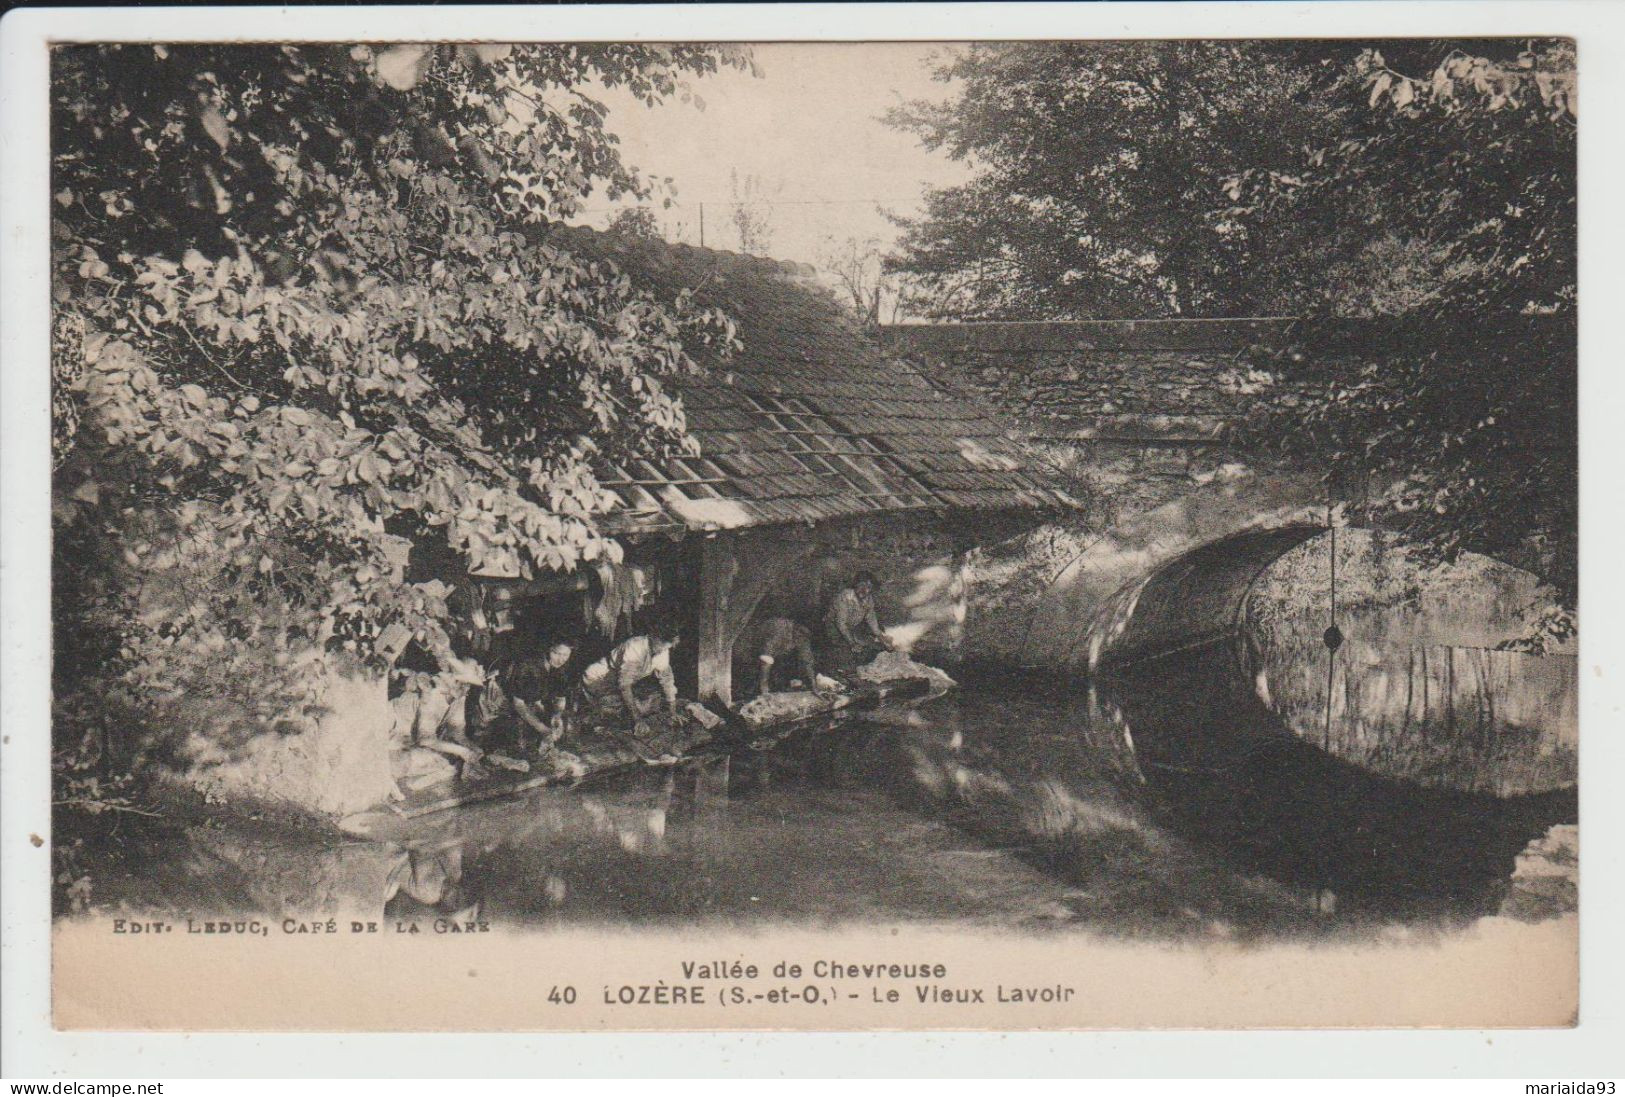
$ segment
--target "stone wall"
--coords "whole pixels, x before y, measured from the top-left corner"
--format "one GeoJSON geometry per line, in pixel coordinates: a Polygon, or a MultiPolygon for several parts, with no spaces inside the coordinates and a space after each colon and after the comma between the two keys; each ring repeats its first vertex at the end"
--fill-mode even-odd
{"type": "Polygon", "coordinates": [[[1286,337],[1292,321],[1158,321],[993,323],[890,326],[881,333],[892,349],[906,356],[949,365],[962,373],[964,383],[982,390],[1014,410],[1035,401],[1035,410],[1061,423],[1110,424],[1138,415],[1212,428],[1235,413],[1261,378],[1239,361],[1251,346],[1278,343],[1286,337]],[[1018,393],[1001,388],[1010,379],[1022,386],[1018,393]]]}
{"type": "Polygon", "coordinates": [[[1249,347],[1284,341],[1293,321],[1273,320],[1060,322],[897,325],[882,329],[886,344],[947,389],[984,406],[997,407],[1027,438],[1061,464],[1080,463],[1102,495],[1114,522],[1159,505],[1251,461],[1224,441],[1227,426],[1241,417],[1272,379],[1244,362],[1249,347]]]}
{"type": "Polygon", "coordinates": [[[1079,654],[1066,646],[1078,633],[1073,624],[1091,617],[1113,594],[1170,557],[1239,530],[1303,520],[1324,502],[1324,489],[1311,471],[1280,467],[1230,443],[1227,429],[1244,415],[1272,379],[1246,364],[1250,347],[1285,343],[1294,321],[1282,319],[896,325],[880,333],[889,348],[956,395],[999,410],[1086,506],[1080,513],[1001,544],[991,542],[971,556],[969,610],[962,647],[967,659],[1054,668],[1075,666],[1079,654]]]}
{"type": "Polygon", "coordinates": [[[382,803],[392,790],[389,761],[390,734],[394,716],[387,697],[386,677],[358,670],[347,674],[333,673],[317,715],[299,728],[267,729],[230,751],[222,750],[215,737],[193,733],[188,742],[184,780],[214,800],[243,807],[287,809],[317,817],[335,817],[382,803]]]}

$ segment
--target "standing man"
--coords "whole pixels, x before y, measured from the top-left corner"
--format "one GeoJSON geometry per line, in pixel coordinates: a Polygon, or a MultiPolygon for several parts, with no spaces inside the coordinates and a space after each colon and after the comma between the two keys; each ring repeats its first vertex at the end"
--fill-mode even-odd
{"type": "Polygon", "coordinates": [[[842,588],[833,599],[825,619],[824,636],[827,658],[832,672],[848,675],[861,663],[868,663],[879,651],[892,650],[893,644],[880,629],[876,615],[875,594],[878,583],[874,575],[867,571],[858,571],[848,585],[842,588]]]}

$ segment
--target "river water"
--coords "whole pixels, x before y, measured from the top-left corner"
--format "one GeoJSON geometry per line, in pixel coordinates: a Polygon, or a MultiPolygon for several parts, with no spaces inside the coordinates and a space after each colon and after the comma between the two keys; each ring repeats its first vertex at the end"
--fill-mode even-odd
{"type": "MultiPolygon", "coordinates": [[[[1246,693],[1198,655],[1107,688],[972,679],[957,693],[887,719],[858,721],[703,762],[647,769],[574,790],[549,790],[436,817],[410,843],[344,842],[250,822],[126,819],[85,846],[92,912],[178,918],[442,916],[511,928],[572,924],[933,923],[1160,938],[1262,938],[1449,931],[1505,908],[1520,850],[1576,815],[1572,791],[1508,800],[1425,790],[1368,775],[1292,738],[1246,693]]],[[[1526,918],[1562,913],[1573,876],[1556,895],[1521,908],[1526,918]]]]}

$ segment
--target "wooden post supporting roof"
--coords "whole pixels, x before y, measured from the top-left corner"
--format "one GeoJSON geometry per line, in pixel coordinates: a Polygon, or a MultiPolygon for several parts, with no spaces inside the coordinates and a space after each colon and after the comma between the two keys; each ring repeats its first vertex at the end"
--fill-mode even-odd
{"type": "Polygon", "coordinates": [[[730,602],[737,565],[735,561],[733,539],[727,536],[710,536],[701,543],[700,582],[700,614],[697,657],[697,690],[700,701],[713,701],[726,705],[732,705],[731,674],[733,633],[728,626],[730,602]]]}

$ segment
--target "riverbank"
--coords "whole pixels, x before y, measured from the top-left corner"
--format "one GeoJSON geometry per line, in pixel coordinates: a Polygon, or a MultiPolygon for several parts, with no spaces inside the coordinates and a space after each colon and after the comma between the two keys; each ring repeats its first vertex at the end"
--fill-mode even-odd
{"type": "MultiPolygon", "coordinates": [[[[987,682],[971,674],[959,694],[890,716],[809,727],[666,767],[638,764],[574,788],[541,788],[516,797],[436,814],[392,841],[362,841],[233,817],[218,805],[203,805],[203,815],[123,820],[113,841],[87,851],[91,916],[318,918],[446,917],[474,907],[493,928],[592,925],[738,925],[929,922],[1154,940],[1245,941],[1453,935],[1502,912],[1526,848],[1554,824],[1572,823],[1572,798],[1507,807],[1488,800],[1452,801],[1447,810],[1387,785],[1379,799],[1343,768],[1255,765],[1191,772],[1192,759],[1169,755],[1145,700],[987,682]]],[[[1560,895],[1535,913],[1542,921],[1572,913],[1560,895]]]]}

